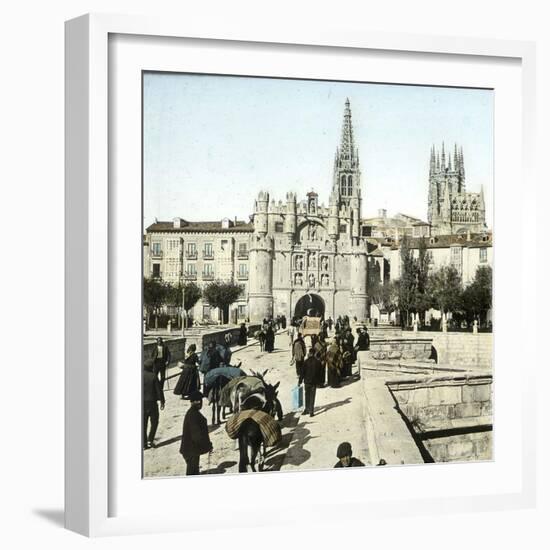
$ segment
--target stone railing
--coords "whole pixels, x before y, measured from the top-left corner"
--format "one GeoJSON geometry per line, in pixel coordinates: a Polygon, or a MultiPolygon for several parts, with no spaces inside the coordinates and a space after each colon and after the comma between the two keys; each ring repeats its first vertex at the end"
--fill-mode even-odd
{"type": "MultiPolygon", "coordinates": [[[[180,360],[184,358],[184,356],[186,345],[186,338],[180,337],[178,338],[164,339],[165,344],[167,345],[171,355],[172,362],[180,360]]],[[[143,357],[144,361],[150,360],[152,356],[153,351],[156,345],[156,341],[144,343],[143,350],[143,357]]]]}
{"type": "Polygon", "coordinates": [[[426,361],[430,359],[432,351],[432,338],[388,338],[379,340],[371,339],[369,351],[361,352],[363,362],[369,361],[392,360],[403,360],[426,361]]]}
{"type": "Polygon", "coordinates": [[[443,332],[441,333],[430,333],[437,356],[437,363],[452,366],[467,368],[487,370],[492,369],[493,349],[493,333],[477,333],[443,332]]]}

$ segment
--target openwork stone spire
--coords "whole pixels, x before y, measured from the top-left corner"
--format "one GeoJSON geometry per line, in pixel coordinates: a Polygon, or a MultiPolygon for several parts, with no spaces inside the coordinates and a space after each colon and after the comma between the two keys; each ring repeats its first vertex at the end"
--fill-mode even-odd
{"type": "Polygon", "coordinates": [[[349,98],[347,98],[345,104],[344,116],[342,130],[341,143],[339,152],[343,160],[350,160],[354,159],[357,153],[355,148],[351,115],[350,103],[349,98]]]}

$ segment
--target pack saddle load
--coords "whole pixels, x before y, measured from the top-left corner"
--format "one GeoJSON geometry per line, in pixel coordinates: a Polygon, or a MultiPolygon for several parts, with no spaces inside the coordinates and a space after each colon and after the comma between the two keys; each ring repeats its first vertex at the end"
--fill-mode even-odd
{"type": "Polygon", "coordinates": [[[248,417],[254,420],[258,425],[262,434],[264,441],[266,447],[274,446],[278,444],[282,436],[280,427],[277,421],[270,415],[264,411],[251,409],[242,411],[231,416],[226,423],[226,432],[231,439],[237,439],[240,426],[248,417]]]}
{"type": "Polygon", "coordinates": [[[321,331],[321,321],[322,321],[321,317],[304,316],[300,325],[300,331],[303,336],[319,335],[321,331]]]}

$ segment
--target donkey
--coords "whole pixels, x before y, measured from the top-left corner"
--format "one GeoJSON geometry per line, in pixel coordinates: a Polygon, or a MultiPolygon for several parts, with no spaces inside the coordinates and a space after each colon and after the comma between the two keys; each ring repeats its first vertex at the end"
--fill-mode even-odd
{"type": "Polygon", "coordinates": [[[221,418],[226,420],[226,407],[221,405],[221,393],[224,386],[229,382],[228,378],[219,375],[209,389],[208,396],[209,402],[212,406],[212,425],[218,425],[221,423],[221,418]],[[222,414],[220,419],[220,412],[222,414]]]}
{"type": "Polygon", "coordinates": [[[249,465],[253,472],[257,472],[255,466],[258,455],[259,459],[258,467],[259,471],[263,471],[266,451],[264,439],[259,426],[251,417],[242,422],[238,434],[238,441],[240,458],[239,461],[239,473],[246,473],[249,465]]]}

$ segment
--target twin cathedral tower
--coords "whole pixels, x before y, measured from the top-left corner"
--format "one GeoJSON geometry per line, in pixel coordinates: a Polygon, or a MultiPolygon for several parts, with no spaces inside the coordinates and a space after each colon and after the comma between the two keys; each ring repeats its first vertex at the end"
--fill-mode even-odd
{"type": "MultiPolygon", "coordinates": [[[[307,193],[306,200],[298,202],[295,193],[287,192],[285,202],[272,200],[266,191],[260,192],[255,202],[252,219],[254,229],[250,241],[248,307],[250,322],[257,322],[270,316],[294,314],[299,316],[311,309],[328,317],[345,313],[362,320],[368,317],[368,270],[376,269],[381,281],[385,280],[385,261],[377,251],[377,246],[369,243],[362,222],[361,174],[358,149],[355,145],[350,104],[347,98],[345,105],[341,139],[334,158],[333,181],[328,207],[318,202],[318,195],[313,191],[307,193]]],[[[464,155],[455,148],[454,163],[446,160],[444,147],[440,154],[431,150],[428,220],[436,234],[453,233],[467,230],[478,231],[485,226],[485,210],[483,194],[465,193],[464,155]]]]}

